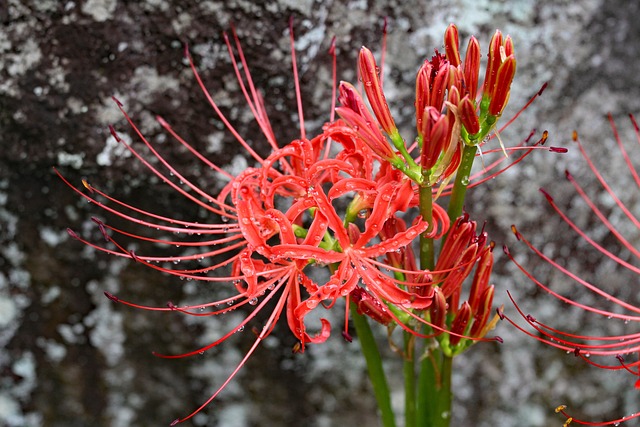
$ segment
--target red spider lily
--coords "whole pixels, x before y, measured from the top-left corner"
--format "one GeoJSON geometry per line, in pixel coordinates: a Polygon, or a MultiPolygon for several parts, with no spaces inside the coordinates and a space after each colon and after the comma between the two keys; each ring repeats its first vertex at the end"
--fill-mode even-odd
{"type": "MultiPolygon", "coordinates": [[[[636,359],[640,351],[640,333],[597,336],[581,334],[563,330],[543,322],[530,315],[526,314],[512,298],[518,312],[531,328],[523,327],[513,319],[501,314],[503,318],[528,335],[546,344],[572,353],[586,362],[597,367],[612,370],[625,370],[636,376],[640,376],[640,361],[636,359]],[[592,361],[592,356],[615,357],[618,363],[613,366],[592,361]]],[[[594,294],[598,299],[614,305],[615,309],[604,309],[600,303],[589,304],[575,300],[556,291],[551,287],[539,280],[529,271],[515,260],[505,246],[505,252],[524,274],[539,287],[562,302],[608,319],[618,319],[627,323],[640,321],[640,307],[615,296],[597,285],[582,278],[552,259],[530,243],[514,226],[513,231],[518,239],[543,260],[548,263],[574,283],[585,288],[594,294]]],[[[640,253],[623,233],[612,223],[580,184],[567,172],[566,177],[580,196],[620,245],[623,253],[628,254],[631,258],[640,259],[640,253]]],[[[640,268],[622,258],[627,255],[613,253],[604,247],[580,228],[558,205],[550,194],[541,189],[548,203],[570,228],[604,256],[616,262],[621,268],[629,270],[634,274],[640,274],[640,268]]],[[[615,204],[636,229],[640,229],[640,221],[615,193],[586,152],[576,133],[574,139],[589,168],[615,204]]],[[[618,146],[635,185],[627,191],[635,191],[640,188],[640,177],[619,136],[611,115],[609,118],[618,146]]],[[[605,422],[591,422],[573,418],[566,412],[564,404],[556,409],[567,417],[566,425],[571,423],[596,426],[615,425],[628,420],[640,417],[640,413],[605,422]]],[[[640,133],[634,117],[630,115],[639,143],[640,133]]],[[[640,379],[635,384],[636,388],[640,388],[640,379]]]]}
{"type": "MultiPolygon", "coordinates": [[[[280,246],[290,244],[317,247],[322,244],[327,228],[321,210],[308,191],[315,185],[322,186],[325,182],[337,184],[343,172],[357,181],[362,173],[373,171],[372,157],[367,149],[361,151],[354,135],[338,129],[308,140],[305,133],[295,59],[292,22],[290,25],[294,79],[300,122],[300,139],[282,147],[278,144],[266,114],[263,98],[254,85],[236,33],[232,32],[233,39],[224,36],[237,79],[248,105],[272,150],[269,158],[263,158],[255,152],[222,113],[204,85],[189,54],[185,51],[195,77],[215,113],[259,166],[245,171],[235,178],[199,153],[158,116],[160,125],[210,169],[227,177],[231,181],[215,196],[198,186],[173,167],[143,135],[120,103],[116,101],[130,125],[155,161],[148,160],[143,153],[121,139],[112,127],[112,135],[163,182],[196,205],[221,218],[223,223],[206,224],[180,220],[144,210],[114,198],[83,181],[87,193],[75,187],[59,174],[62,180],[87,200],[111,214],[131,222],[137,226],[163,233],[178,233],[190,236],[211,236],[210,238],[187,241],[162,237],[152,237],[120,229],[94,219],[107,242],[105,246],[88,241],[69,230],[71,236],[100,251],[132,259],[154,269],[190,280],[233,283],[236,293],[224,299],[191,306],[176,307],[172,302],[163,307],[143,306],[106,293],[111,300],[142,309],[179,312],[195,316],[208,316],[222,314],[242,306],[254,307],[248,316],[213,343],[184,354],[159,356],[169,358],[183,357],[201,353],[219,344],[249,322],[272,300],[276,300],[275,307],[253,345],[226,381],[203,405],[186,417],[176,420],[174,424],[189,419],[215,398],[245,363],[260,342],[268,336],[282,313],[286,312],[289,328],[300,342],[298,350],[303,351],[305,343],[318,343],[328,339],[330,324],[322,318],[319,334],[311,336],[307,333],[299,307],[322,287],[311,280],[304,271],[311,260],[303,257],[291,258],[272,253],[270,239],[278,240],[280,246]],[[155,256],[131,251],[119,242],[119,236],[170,246],[192,247],[197,252],[189,255],[155,256]],[[327,159],[331,140],[344,141],[344,150],[334,159],[327,159]],[[286,213],[275,209],[276,198],[287,199],[292,203],[286,213]],[[195,268],[181,267],[185,262],[203,261],[208,265],[195,268]],[[315,216],[309,220],[310,212],[317,209],[315,216]]],[[[335,50],[332,45],[331,53],[333,57],[335,75],[335,50]]]]}

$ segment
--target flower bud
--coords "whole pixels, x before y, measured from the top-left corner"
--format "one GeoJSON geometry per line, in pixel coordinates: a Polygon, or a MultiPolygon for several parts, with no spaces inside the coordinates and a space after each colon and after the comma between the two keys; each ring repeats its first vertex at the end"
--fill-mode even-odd
{"type": "Polygon", "coordinates": [[[471,100],[475,100],[477,92],[479,77],[481,57],[481,51],[479,43],[476,38],[472,36],[469,42],[464,62],[464,79],[467,91],[471,100]]]}
{"type": "Polygon", "coordinates": [[[343,106],[336,108],[336,112],[349,126],[355,130],[365,143],[369,146],[372,151],[384,159],[389,160],[396,158],[395,153],[378,127],[377,123],[365,105],[357,90],[350,84],[345,82],[341,82],[339,88],[339,100],[343,106]]]}
{"type": "Polygon", "coordinates": [[[380,125],[385,132],[390,135],[398,133],[397,128],[391,114],[381,86],[379,75],[379,69],[376,64],[375,59],[371,51],[363,46],[360,51],[358,64],[359,66],[359,72],[364,85],[364,89],[372,109],[380,125]]]}
{"type": "Polygon", "coordinates": [[[356,286],[350,294],[351,300],[355,303],[359,314],[368,316],[377,322],[386,325],[392,322],[393,320],[386,307],[377,299],[360,286],[356,286]]]}
{"type": "Polygon", "coordinates": [[[423,135],[424,140],[423,143],[421,159],[421,165],[423,169],[431,169],[437,162],[443,150],[447,145],[450,138],[450,133],[449,118],[445,115],[441,115],[433,122],[434,110],[432,106],[425,111],[425,117],[423,121],[428,123],[430,128],[428,134],[423,135]]]}
{"type": "Polygon", "coordinates": [[[434,287],[434,297],[433,302],[429,309],[430,311],[430,322],[437,328],[445,328],[446,326],[447,304],[446,299],[439,287],[434,287]]]}
{"type": "Polygon", "coordinates": [[[480,130],[480,126],[473,103],[471,100],[469,94],[462,99],[458,105],[458,112],[462,123],[468,134],[472,135],[477,134],[480,130]]]}
{"type": "Polygon", "coordinates": [[[493,284],[484,290],[479,300],[479,306],[475,309],[472,308],[473,316],[473,324],[469,332],[469,336],[473,337],[482,338],[487,332],[483,330],[487,324],[490,315],[493,309],[491,309],[495,290],[493,284]]]}
{"type": "Polygon", "coordinates": [[[463,335],[466,329],[471,318],[471,310],[469,304],[465,301],[461,306],[456,315],[452,323],[450,330],[451,334],[450,339],[450,344],[452,347],[456,345],[461,341],[461,337],[456,335],[463,335]]]}
{"type": "Polygon", "coordinates": [[[461,63],[459,49],[459,36],[457,28],[454,24],[450,24],[447,28],[445,32],[444,41],[446,56],[449,61],[454,67],[458,67],[461,63]]]}
{"type": "Polygon", "coordinates": [[[512,54],[501,64],[498,70],[495,83],[494,89],[490,96],[491,96],[491,101],[489,107],[489,114],[496,116],[499,116],[502,112],[508,100],[510,92],[510,87],[514,77],[516,69],[516,62],[515,58],[512,54]]]}
{"type": "Polygon", "coordinates": [[[491,40],[489,48],[488,60],[483,89],[483,96],[491,94],[495,85],[497,73],[501,63],[501,58],[500,51],[502,47],[502,33],[497,29],[491,40]]]}

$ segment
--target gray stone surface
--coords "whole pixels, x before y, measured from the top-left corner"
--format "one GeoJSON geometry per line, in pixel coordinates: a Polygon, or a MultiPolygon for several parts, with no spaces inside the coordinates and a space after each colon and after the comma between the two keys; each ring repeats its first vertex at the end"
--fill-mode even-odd
{"type": "MultiPolygon", "coordinates": [[[[0,0],[0,424],[10,426],[104,426],[163,425],[193,409],[220,384],[250,345],[253,333],[239,333],[217,350],[179,361],[156,359],[150,351],[185,352],[212,339],[234,319],[229,317],[198,322],[174,314],[145,312],[110,303],[103,295],[104,290],[147,304],[212,300],[218,292],[207,285],[182,282],[123,260],[99,254],[68,238],[66,226],[99,240],[100,235],[89,217],[103,214],[78,198],[51,171],[56,166],[76,185],[83,178],[117,196],[178,217],[199,215],[110,139],[108,124],[136,141],[110,96],[119,98],[147,136],[177,165],[193,165],[191,158],[162,133],[153,116],[163,115],[186,139],[219,163],[243,167],[242,151],[213,116],[182,57],[182,43],[187,41],[207,85],[241,132],[263,154],[267,149],[238,91],[220,34],[235,22],[257,86],[264,91],[271,122],[280,142],[295,138],[298,133],[288,51],[287,19],[294,16],[307,128],[312,133],[329,117],[330,62],[326,53],[332,35],[337,37],[340,79],[353,80],[356,53],[361,44],[379,50],[382,16],[389,16],[390,29],[385,82],[388,98],[401,126],[411,132],[413,80],[420,61],[442,46],[442,34],[448,22],[456,22],[464,39],[474,33],[485,48],[495,27],[514,37],[519,67],[507,117],[547,80],[550,88],[503,136],[509,146],[533,129],[549,129],[553,145],[569,145],[571,130],[578,129],[603,170],[616,174],[622,164],[613,152],[606,112],[620,119],[625,138],[633,136],[623,115],[640,111],[640,33],[638,4],[625,1],[364,1],[281,0],[261,6],[249,1],[0,0]]],[[[544,426],[561,424],[552,408],[564,402],[586,417],[605,418],[638,410],[632,378],[586,367],[574,358],[529,341],[502,324],[498,332],[506,341],[503,346],[480,345],[456,360],[454,424],[458,426],[544,426]]],[[[375,425],[375,408],[356,342],[347,346],[336,332],[329,342],[292,356],[293,337],[280,327],[218,400],[192,422],[196,425],[249,426],[292,426],[375,425]]],[[[506,242],[524,256],[507,231],[514,221],[538,243],[557,253],[559,258],[637,302],[637,278],[610,271],[610,266],[586,255],[575,236],[565,233],[536,190],[547,186],[570,207],[574,192],[560,180],[565,168],[588,177],[575,152],[560,157],[540,152],[512,171],[471,192],[467,209],[488,227],[499,246],[506,242]]],[[[510,288],[535,316],[562,320],[570,327],[589,325],[580,313],[573,314],[538,291],[500,257],[495,278],[500,301],[506,302],[505,290],[510,288]]],[[[578,203],[573,210],[584,227],[606,235],[578,203]]],[[[219,186],[214,176],[194,168],[192,176],[209,189],[219,186]]],[[[635,213],[640,211],[637,193],[627,199],[635,213]]],[[[395,401],[401,406],[401,379],[397,377],[395,401]]],[[[544,278],[555,276],[530,260],[544,278]]],[[[619,190],[630,184],[620,178],[619,190]]],[[[598,333],[599,322],[587,328],[598,333]]]]}

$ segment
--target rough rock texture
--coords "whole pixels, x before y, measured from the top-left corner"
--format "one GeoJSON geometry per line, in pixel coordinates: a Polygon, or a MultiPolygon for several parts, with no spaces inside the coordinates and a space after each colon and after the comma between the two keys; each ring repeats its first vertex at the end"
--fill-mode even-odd
{"type": "MultiPolygon", "coordinates": [[[[212,340],[239,316],[195,322],[172,313],[151,313],[115,305],[103,296],[104,290],[147,304],[211,300],[216,291],[209,286],[176,280],[122,259],[100,255],[67,237],[66,226],[99,241],[101,235],[89,217],[104,214],[80,199],[51,171],[54,166],[77,186],[83,178],[114,195],[175,217],[194,218],[182,200],[111,139],[107,126],[111,124],[135,144],[136,139],[110,97],[117,96],[148,138],[158,144],[175,165],[195,165],[192,158],[161,132],[153,117],[161,114],[185,138],[204,153],[237,170],[247,165],[238,146],[215,118],[182,57],[182,44],[187,41],[207,86],[240,131],[263,154],[267,149],[238,90],[220,33],[235,23],[258,88],[263,89],[271,122],[280,141],[292,140],[298,133],[288,47],[287,19],[294,16],[307,130],[314,133],[330,114],[330,63],[326,52],[332,35],[337,37],[340,79],[354,81],[355,55],[362,44],[378,49],[383,15],[390,17],[385,86],[397,120],[410,133],[413,112],[413,80],[420,61],[442,46],[441,36],[448,22],[456,22],[464,39],[474,33],[485,47],[495,27],[514,37],[519,71],[511,98],[511,115],[547,80],[551,86],[503,136],[508,145],[526,136],[532,128],[550,130],[552,145],[569,145],[570,131],[577,128],[605,172],[616,173],[623,163],[615,155],[605,113],[617,117],[627,140],[633,134],[623,115],[640,111],[640,12],[636,3],[623,1],[377,1],[280,0],[261,7],[249,1],[0,0],[0,424],[10,426],[102,426],[163,425],[195,408],[223,381],[251,344],[253,333],[241,333],[206,355],[177,361],[154,358],[150,351],[181,352],[212,340]]],[[[498,333],[506,339],[504,346],[479,345],[456,360],[454,425],[495,426],[547,426],[561,423],[551,408],[566,402],[579,414],[597,419],[630,413],[639,399],[629,376],[589,369],[573,357],[545,348],[501,325],[498,333]]],[[[291,355],[293,339],[282,327],[256,354],[218,400],[192,422],[196,425],[251,426],[290,426],[375,425],[375,406],[356,343],[346,345],[338,334],[302,355],[291,355]]],[[[626,298],[637,298],[638,279],[615,272],[584,248],[549,212],[536,188],[546,185],[568,207],[574,198],[573,189],[560,181],[565,167],[582,176],[584,167],[575,153],[560,156],[539,152],[511,172],[470,193],[467,209],[488,227],[499,247],[505,242],[524,255],[507,231],[512,222],[570,266],[582,269],[626,298]]],[[[495,278],[500,301],[507,303],[505,290],[510,288],[531,313],[572,326],[589,325],[580,313],[575,314],[538,292],[501,257],[495,278]]],[[[609,246],[611,240],[581,204],[571,210],[609,246]]],[[[214,176],[194,167],[192,177],[210,189],[219,185],[214,176]]],[[[637,193],[626,198],[633,212],[640,211],[637,193]]],[[[542,277],[560,280],[532,260],[542,277]]],[[[623,190],[631,184],[621,179],[616,188],[623,190]]],[[[596,322],[589,331],[599,333],[596,322]]]]}

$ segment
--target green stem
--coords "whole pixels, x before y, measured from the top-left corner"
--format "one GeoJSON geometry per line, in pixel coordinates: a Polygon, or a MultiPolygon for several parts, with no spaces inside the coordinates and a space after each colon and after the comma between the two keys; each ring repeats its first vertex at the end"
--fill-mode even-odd
{"type": "Polygon", "coordinates": [[[449,427],[451,419],[451,410],[452,400],[451,381],[452,373],[453,357],[443,355],[441,367],[441,386],[439,392],[439,405],[435,413],[437,419],[439,418],[438,422],[434,424],[434,426],[443,427],[449,427]]]}
{"type": "Polygon", "coordinates": [[[414,346],[415,336],[408,332],[404,332],[404,358],[403,369],[405,385],[405,427],[416,427],[416,385],[415,380],[416,380],[414,352],[414,346]]]}
{"type": "Polygon", "coordinates": [[[427,357],[423,358],[420,367],[420,371],[418,387],[417,415],[418,419],[417,427],[426,427],[430,426],[430,415],[436,410],[437,392],[436,387],[438,380],[438,374],[436,368],[436,362],[434,359],[434,352],[439,352],[439,349],[432,349],[427,357]]]}
{"type": "Polygon", "coordinates": [[[445,355],[437,348],[432,350],[429,356],[422,360],[421,367],[420,380],[418,391],[419,395],[418,406],[418,422],[417,427],[449,427],[451,419],[451,409],[452,399],[451,384],[452,364],[453,358],[445,355]]]}
{"type": "Polygon", "coordinates": [[[465,144],[463,150],[461,162],[457,172],[450,200],[448,212],[449,217],[452,222],[462,214],[466,192],[469,184],[469,178],[477,150],[477,145],[470,146],[465,144]]]}
{"type": "Polygon", "coordinates": [[[383,427],[396,427],[395,418],[391,405],[391,396],[382,364],[382,360],[372,332],[366,318],[362,315],[358,313],[356,305],[352,303],[350,307],[351,316],[367,365],[369,377],[373,387],[375,397],[381,414],[381,418],[383,427]]]}

